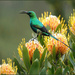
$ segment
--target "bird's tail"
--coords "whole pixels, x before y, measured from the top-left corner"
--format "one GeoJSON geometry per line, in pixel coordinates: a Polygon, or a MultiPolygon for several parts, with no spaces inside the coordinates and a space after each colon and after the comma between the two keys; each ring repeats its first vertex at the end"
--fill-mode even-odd
{"type": "Polygon", "coordinates": [[[75,50],[74,50],[66,44],[64,43],[63,42],[52,35],[50,33],[50,36],[58,41],[59,41],[65,45],[73,51],[75,52],[75,50]]]}

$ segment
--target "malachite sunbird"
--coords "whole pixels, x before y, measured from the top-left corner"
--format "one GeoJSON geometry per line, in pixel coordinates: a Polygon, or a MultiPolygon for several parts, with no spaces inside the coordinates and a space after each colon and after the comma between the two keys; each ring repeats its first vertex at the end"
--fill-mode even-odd
{"type": "Polygon", "coordinates": [[[45,27],[38,19],[35,12],[33,11],[21,11],[20,14],[25,14],[29,15],[30,19],[30,26],[35,33],[46,36],[50,36],[58,41],[59,41],[68,47],[73,51],[75,52],[75,50],[74,50],[64,43],[60,40],[55,37],[50,33],[48,31],[45,27]]]}

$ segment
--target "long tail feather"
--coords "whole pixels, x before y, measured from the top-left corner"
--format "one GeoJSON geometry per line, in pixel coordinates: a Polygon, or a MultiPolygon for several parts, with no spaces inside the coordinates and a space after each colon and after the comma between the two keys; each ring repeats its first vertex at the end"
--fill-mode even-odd
{"type": "Polygon", "coordinates": [[[75,50],[74,50],[70,47],[64,43],[63,42],[52,35],[50,33],[50,36],[58,41],[59,41],[68,47],[74,52],[75,52],[75,50]]]}

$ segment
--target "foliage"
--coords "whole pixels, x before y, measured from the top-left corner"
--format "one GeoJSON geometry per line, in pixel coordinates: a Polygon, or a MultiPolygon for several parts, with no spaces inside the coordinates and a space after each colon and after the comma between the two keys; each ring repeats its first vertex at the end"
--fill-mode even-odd
{"type": "MultiPolygon", "coordinates": [[[[56,53],[53,53],[53,55],[50,55],[47,59],[47,49],[45,49],[40,60],[39,56],[40,56],[38,49],[35,50],[33,56],[32,61],[29,60],[29,56],[28,55],[26,56],[25,52],[28,53],[27,49],[25,48],[23,48],[23,57],[24,57],[22,62],[23,62],[25,66],[22,66],[22,64],[20,64],[18,60],[15,58],[14,59],[15,64],[18,68],[18,71],[17,72],[21,75],[21,74],[26,75],[33,75],[34,74],[41,75],[45,74],[45,75],[49,74],[54,75],[60,75],[60,74],[64,75],[69,74],[70,75],[71,73],[71,75],[75,74],[75,57],[74,59],[73,54],[71,51],[69,54],[65,54],[65,55],[61,57],[61,54],[60,54],[56,56],[56,53]]],[[[55,52],[55,45],[53,48],[53,52],[55,52]]]]}

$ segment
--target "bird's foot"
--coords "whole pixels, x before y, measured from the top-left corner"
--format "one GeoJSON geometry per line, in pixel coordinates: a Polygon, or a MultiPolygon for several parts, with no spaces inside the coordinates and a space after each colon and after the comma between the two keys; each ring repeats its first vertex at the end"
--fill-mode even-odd
{"type": "Polygon", "coordinates": [[[38,38],[36,37],[35,37],[30,40],[33,41],[34,41],[34,39],[38,38]]]}

